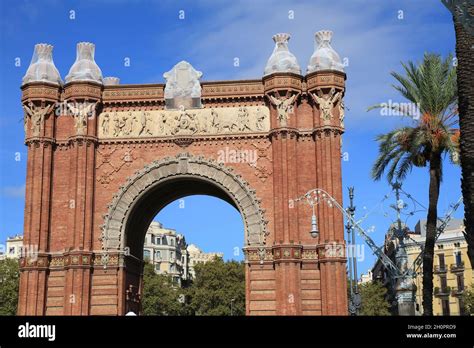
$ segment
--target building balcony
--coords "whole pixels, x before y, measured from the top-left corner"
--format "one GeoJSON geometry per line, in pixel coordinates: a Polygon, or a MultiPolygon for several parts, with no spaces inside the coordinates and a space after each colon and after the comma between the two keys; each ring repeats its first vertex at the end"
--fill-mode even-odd
{"type": "Polygon", "coordinates": [[[447,270],[445,265],[441,266],[439,265],[435,265],[434,268],[434,272],[435,274],[439,274],[446,273],[447,271],[447,270]]]}
{"type": "Polygon", "coordinates": [[[458,272],[463,272],[465,268],[464,267],[464,262],[462,261],[458,264],[452,264],[450,267],[451,272],[455,273],[458,272]]]}
{"type": "Polygon", "coordinates": [[[449,286],[444,288],[435,287],[434,290],[434,295],[437,296],[449,296],[451,291],[451,289],[449,286]]]}
{"type": "Polygon", "coordinates": [[[451,295],[454,296],[461,296],[464,292],[464,288],[455,288],[451,290],[451,295]]]}

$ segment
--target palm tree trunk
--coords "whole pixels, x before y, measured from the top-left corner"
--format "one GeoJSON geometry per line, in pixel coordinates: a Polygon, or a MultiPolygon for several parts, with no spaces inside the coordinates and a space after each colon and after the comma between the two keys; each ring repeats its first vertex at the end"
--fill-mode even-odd
{"type": "Polygon", "coordinates": [[[425,246],[424,250],[423,259],[423,315],[428,316],[433,315],[433,265],[435,241],[437,230],[437,208],[441,178],[441,154],[435,152],[431,154],[430,163],[430,167],[429,172],[430,176],[429,189],[429,205],[427,218],[425,246]]]}
{"type": "MultiPolygon", "coordinates": [[[[458,60],[457,73],[459,114],[460,124],[460,156],[462,175],[461,185],[464,204],[464,214],[465,236],[468,246],[468,254],[472,268],[474,265],[474,36],[467,32],[464,26],[460,22],[458,13],[454,13],[454,21],[456,36],[456,55],[458,60]]],[[[474,6],[470,5],[469,12],[474,16],[474,6]]]]}

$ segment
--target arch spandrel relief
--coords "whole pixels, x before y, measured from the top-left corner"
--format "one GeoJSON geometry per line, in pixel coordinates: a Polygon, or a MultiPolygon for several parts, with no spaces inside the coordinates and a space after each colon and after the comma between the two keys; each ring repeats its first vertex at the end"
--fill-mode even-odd
{"type": "Polygon", "coordinates": [[[156,110],[116,111],[104,111],[99,116],[99,138],[159,137],[168,137],[184,135],[212,135],[268,132],[270,128],[270,112],[267,106],[245,106],[241,107],[211,108],[196,109],[156,110]]]}

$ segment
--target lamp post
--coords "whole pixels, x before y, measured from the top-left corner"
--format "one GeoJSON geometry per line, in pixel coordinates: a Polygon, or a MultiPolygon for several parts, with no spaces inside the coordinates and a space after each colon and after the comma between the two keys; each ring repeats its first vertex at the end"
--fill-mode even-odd
{"type": "MultiPolygon", "coordinates": [[[[345,225],[348,235],[347,240],[349,244],[353,246],[353,247],[349,249],[352,252],[348,261],[349,271],[350,290],[349,307],[349,313],[352,315],[357,315],[359,311],[361,304],[361,297],[358,290],[358,283],[357,262],[356,258],[354,254],[355,238],[355,233],[351,220],[348,220],[346,226],[345,225]]],[[[354,195],[354,187],[349,187],[348,189],[349,193],[350,205],[345,211],[350,215],[353,220],[356,208],[353,203],[354,195]]]]}
{"type": "MultiPolygon", "coordinates": [[[[347,220],[352,234],[350,239],[352,244],[355,245],[355,231],[356,229],[374,253],[381,261],[389,273],[394,275],[392,277],[399,277],[403,275],[403,273],[400,269],[374,242],[368,235],[367,233],[354,218],[355,207],[353,205],[354,189],[350,188],[351,207],[347,210],[342,207],[337,201],[337,200],[324,190],[319,188],[309,190],[306,194],[294,200],[296,202],[305,200],[312,208],[312,226],[310,232],[311,236],[318,236],[319,232],[317,226],[317,222],[315,214],[315,206],[321,203],[325,203],[330,207],[334,207],[340,211],[347,220]]],[[[361,299],[356,285],[349,306],[349,310],[352,315],[355,315],[360,307],[361,299]]],[[[354,271],[356,272],[356,261],[352,259],[354,271]]],[[[357,280],[357,274],[354,278],[355,283],[357,280]]]]}
{"type": "Polygon", "coordinates": [[[397,249],[395,255],[395,262],[400,271],[400,275],[395,277],[394,282],[398,313],[400,315],[415,315],[415,297],[416,287],[413,280],[414,276],[413,272],[408,269],[408,257],[405,244],[404,239],[408,237],[408,228],[402,224],[401,217],[401,211],[407,206],[400,198],[401,183],[396,182],[391,185],[395,192],[396,204],[391,207],[397,212],[397,221],[395,229],[395,236],[398,241],[397,249]]]}

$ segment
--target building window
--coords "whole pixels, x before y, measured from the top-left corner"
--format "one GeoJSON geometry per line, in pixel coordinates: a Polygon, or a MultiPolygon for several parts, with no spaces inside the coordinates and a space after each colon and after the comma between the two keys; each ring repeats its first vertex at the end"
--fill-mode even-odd
{"type": "Polygon", "coordinates": [[[169,241],[171,242],[171,246],[174,246],[174,239],[173,238],[169,241]]]}
{"type": "Polygon", "coordinates": [[[447,291],[447,281],[446,276],[440,276],[440,283],[441,291],[443,292],[447,291]]]}
{"type": "Polygon", "coordinates": [[[462,274],[460,274],[456,276],[457,280],[457,286],[459,291],[465,290],[464,289],[464,278],[462,274]]]}
{"type": "Polygon", "coordinates": [[[461,251],[460,253],[459,251],[455,253],[455,261],[457,266],[461,266],[462,262],[462,260],[461,251]]]}
{"type": "Polygon", "coordinates": [[[161,259],[161,251],[157,250],[156,252],[155,250],[155,258],[157,259],[161,259]]]}
{"type": "Polygon", "coordinates": [[[155,269],[156,271],[160,271],[160,266],[161,264],[160,263],[156,263],[155,265],[155,269]]]}
{"type": "Polygon", "coordinates": [[[148,259],[149,261],[150,257],[150,251],[148,250],[144,250],[144,259],[148,259]]]}
{"type": "Polygon", "coordinates": [[[173,260],[174,255],[172,251],[170,251],[170,260],[173,260]]]}
{"type": "Polygon", "coordinates": [[[445,261],[444,254],[438,254],[439,262],[439,268],[441,269],[445,269],[445,261]]]}
{"type": "Polygon", "coordinates": [[[14,254],[15,252],[15,247],[10,247],[9,250],[9,254],[14,254]]]}
{"type": "Polygon", "coordinates": [[[155,236],[153,235],[149,236],[152,237],[150,239],[150,243],[153,244],[155,244],[155,236]]]}
{"type": "Polygon", "coordinates": [[[442,304],[442,312],[444,316],[449,316],[450,314],[449,303],[449,299],[443,299],[441,300],[442,304]]]}

